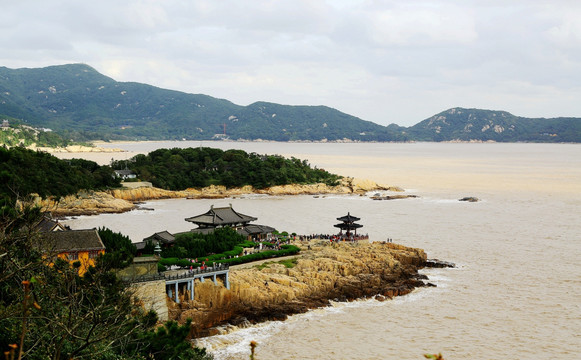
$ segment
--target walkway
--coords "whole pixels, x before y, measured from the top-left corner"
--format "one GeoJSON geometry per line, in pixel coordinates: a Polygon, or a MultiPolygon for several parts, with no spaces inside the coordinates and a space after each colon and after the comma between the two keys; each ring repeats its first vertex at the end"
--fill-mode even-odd
{"type": "Polygon", "coordinates": [[[166,285],[166,292],[168,296],[173,299],[176,303],[180,303],[179,296],[179,289],[181,284],[182,291],[188,290],[190,296],[190,300],[194,300],[194,295],[195,279],[199,279],[200,282],[204,282],[206,278],[212,278],[213,282],[217,285],[217,276],[224,276],[224,283],[227,289],[230,289],[229,276],[229,266],[226,264],[220,264],[215,267],[210,267],[205,269],[185,270],[185,271],[173,274],[162,274],[145,276],[132,280],[133,283],[164,280],[166,285]]]}

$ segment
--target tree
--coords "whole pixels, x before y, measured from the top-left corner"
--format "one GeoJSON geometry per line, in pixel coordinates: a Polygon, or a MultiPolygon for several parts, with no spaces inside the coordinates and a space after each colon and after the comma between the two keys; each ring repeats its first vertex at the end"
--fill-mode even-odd
{"type": "Polygon", "coordinates": [[[137,251],[136,247],[128,237],[120,233],[116,233],[109,229],[104,227],[98,229],[98,234],[106,248],[106,253],[101,260],[106,263],[109,268],[124,268],[131,264],[137,251]]]}
{"type": "Polygon", "coordinates": [[[70,264],[66,261],[58,259],[42,242],[43,237],[34,230],[34,225],[41,217],[40,209],[29,207],[17,208],[3,199],[0,203],[0,330],[0,351],[16,351],[19,355],[28,359],[133,359],[151,358],[156,359],[210,359],[202,350],[193,350],[186,339],[190,323],[182,326],[172,324],[160,327],[167,330],[155,330],[157,319],[155,313],[147,313],[134,302],[131,291],[116,276],[102,258],[81,277],[76,268],[80,263],[70,264]],[[176,354],[174,347],[183,350],[183,354],[176,354]]]}

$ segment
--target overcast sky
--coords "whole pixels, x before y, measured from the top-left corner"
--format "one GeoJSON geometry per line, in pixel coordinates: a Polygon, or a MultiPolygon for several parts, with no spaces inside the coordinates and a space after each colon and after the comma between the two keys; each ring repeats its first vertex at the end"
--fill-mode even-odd
{"type": "Polygon", "coordinates": [[[148,0],[101,0],[93,1],[67,0],[0,0],[0,66],[15,68],[84,63],[115,80],[141,82],[165,88],[223,98],[240,105],[263,101],[294,105],[326,105],[366,120],[385,125],[392,123],[409,126],[451,107],[462,107],[509,111],[515,115],[531,117],[581,116],[581,0],[459,0],[455,1],[291,0],[148,0]]]}

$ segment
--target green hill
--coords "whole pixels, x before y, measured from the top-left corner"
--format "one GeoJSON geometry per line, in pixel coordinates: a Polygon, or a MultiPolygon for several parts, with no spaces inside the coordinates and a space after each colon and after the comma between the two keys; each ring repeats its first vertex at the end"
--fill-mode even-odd
{"type": "Polygon", "coordinates": [[[33,69],[11,69],[0,66],[0,118],[14,118],[29,126],[52,129],[66,140],[84,141],[100,139],[107,140],[203,140],[227,138],[232,139],[292,141],[333,141],[347,139],[355,141],[437,141],[468,140],[510,142],[518,141],[551,142],[581,142],[581,118],[523,118],[501,111],[455,108],[440,113],[408,128],[393,124],[386,127],[349,115],[325,106],[292,106],[263,102],[257,102],[247,106],[239,106],[229,101],[200,94],[189,94],[131,82],[118,82],[83,64],[72,64],[33,69]]]}
{"type": "Polygon", "coordinates": [[[471,141],[469,140],[508,142],[581,142],[581,118],[556,118],[552,119],[538,118],[525,118],[516,116],[504,111],[498,111],[475,109],[452,108],[431,117],[407,129],[408,136],[419,141],[448,141],[452,140],[471,141]]]}
{"type": "Polygon", "coordinates": [[[35,69],[10,69],[0,66],[0,115],[23,119],[31,125],[40,126],[67,133],[72,138],[81,140],[90,139],[203,139],[220,138],[226,126],[227,136],[232,139],[305,140],[334,140],[346,138],[350,139],[387,141],[396,139],[396,134],[391,134],[385,127],[321,106],[288,106],[264,103],[256,103],[246,107],[240,106],[228,101],[204,95],[167,90],[144,84],[118,82],[99,73],[88,65],[74,64],[35,69]]]}

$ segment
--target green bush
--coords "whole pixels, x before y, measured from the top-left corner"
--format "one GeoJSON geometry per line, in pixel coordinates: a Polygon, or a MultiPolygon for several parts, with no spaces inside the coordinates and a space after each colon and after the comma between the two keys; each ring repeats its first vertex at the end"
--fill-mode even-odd
{"type": "MultiPolygon", "coordinates": [[[[300,250],[299,247],[292,245],[282,245],[280,250],[269,250],[237,257],[235,257],[218,260],[215,257],[219,255],[222,256],[226,254],[219,254],[206,257],[201,257],[204,259],[206,266],[210,267],[214,265],[214,263],[223,264],[235,265],[266,259],[297,254],[300,250]],[[209,261],[205,261],[206,258],[209,261]]],[[[166,271],[161,269],[162,267],[166,269],[172,265],[179,266],[183,268],[188,268],[192,266],[195,268],[199,267],[203,264],[200,262],[193,263],[187,259],[180,259],[173,257],[175,258],[161,258],[158,264],[158,268],[161,271],[166,271]]]]}

